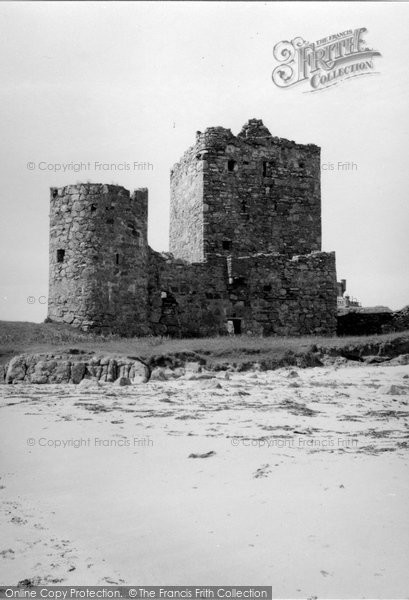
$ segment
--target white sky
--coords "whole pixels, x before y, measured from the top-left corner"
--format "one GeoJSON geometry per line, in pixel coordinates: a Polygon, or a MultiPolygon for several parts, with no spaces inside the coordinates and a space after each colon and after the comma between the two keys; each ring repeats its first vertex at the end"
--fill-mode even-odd
{"type": "Polygon", "coordinates": [[[237,133],[249,118],[261,118],[273,135],[322,146],[322,163],[348,161],[358,164],[358,171],[328,171],[322,173],[323,250],[336,250],[338,279],[347,278],[348,291],[365,305],[385,304],[396,310],[409,303],[409,231],[408,190],[409,68],[407,49],[409,5],[405,3],[307,3],[206,3],[0,2],[0,170],[2,183],[0,201],[0,319],[40,321],[46,317],[46,305],[27,303],[27,296],[47,296],[49,187],[84,181],[117,183],[131,190],[145,185],[149,188],[149,243],[155,250],[168,250],[169,169],[194,141],[196,131],[220,124],[237,133]],[[276,42],[300,36],[312,42],[337,32],[366,26],[365,42],[383,55],[374,62],[379,75],[355,78],[324,92],[306,94],[309,83],[284,91],[271,82],[271,72],[276,64],[272,52],[276,42]],[[26,169],[28,161],[54,163],[98,161],[111,163],[151,161],[154,171],[59,173],[26,169]]]}

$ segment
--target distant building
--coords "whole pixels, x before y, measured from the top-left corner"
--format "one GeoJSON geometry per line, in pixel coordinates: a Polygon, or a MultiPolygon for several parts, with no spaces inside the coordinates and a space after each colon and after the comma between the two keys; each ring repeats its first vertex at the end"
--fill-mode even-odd
{"type": "Polygon", "coordinates": [[[347,280],[343,279],[339,282],[337,282],[337,307],[338,311],[344,311],[345,309],[361,307],[361,303],[355,298],[351,297],[348,295],[344,295],[346,291],[346,281],[347,280]]]}
{"type": "Polygon", "coordinates": [[[346,287],[346,280],[342,279],[337,285],[337,334],[341,336],[348,335],[365,335],[382,333],[390,327],[393,320],[393,313],[390,308],[384,306],[364,307],[355,298],[345,295],[346,287]]]}

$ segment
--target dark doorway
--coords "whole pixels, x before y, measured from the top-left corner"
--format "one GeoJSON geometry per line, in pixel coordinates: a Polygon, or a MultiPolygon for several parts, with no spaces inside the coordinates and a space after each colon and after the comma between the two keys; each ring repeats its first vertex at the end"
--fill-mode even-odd
{"type": "Polygon", "coordinates": [[[228,320],[229,327],[227,328],[235,335],[240,335],[241,333],[241,326],[242,320],[239,318],[233,318],[228,320]]]}

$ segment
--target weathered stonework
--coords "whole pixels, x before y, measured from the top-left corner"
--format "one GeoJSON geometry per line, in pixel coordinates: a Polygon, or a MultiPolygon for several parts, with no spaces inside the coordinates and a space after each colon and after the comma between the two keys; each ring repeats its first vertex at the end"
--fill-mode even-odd
{"type": "Polygon", "coordinates": [[[147,236],[147,189],[138,190],[133,194],[119,186],[95,184],[82,184],[50,189],[50,239],[49,256],[50,268],[48,316],[52,321],[65,322],[85,330],[92,329],[104,332],[117,331],[134,335],[148,334],[150,330],[148,323],[147,288],[148,273],[147,268],[148,253],[147,236]]]}
{"type": "Polygon", "coordinates": [[[336,300],[334,292],[335,253],[314,252],[308,255],[299,255],[289,259],[284,255],[274,254],[264,254],[228,259],[229,269],[229,297],[231,306],[229,316],[233,318],[240,317],[247,330],[264,335],[274,334],[285,335],[314,334],[323,334],[336,330],[336,300]]]}
{"type": "Polygon", "coordinates": [[[188,150],[171,171],[171,189],[170,250],[176,258],[182,258],[191,262],[202,261],[215,254],[242,256],[258,252],[277,252],[291,256],[321,250],[320,153],[320,149],[313,145],[303,145],[271,136],[267,128],[259,120],[251,120],[236,137],[227,128],[213,127],[197,133],[196,144],[188,150]]]}
{"type": "Polygon", "coordinates": [[[138,190],[131,195],[123,187],[94,184],[84,184],[51,190],[49,318],[86,329],[132,335],[204,336],[234,332],[287,335],[335,333],[337,292],[334,253],[321,253],[320,149],[313,145],[303,145],[273,137],[259,120],[250,120],[237,137],[222,127],[213,127],[197,133],[196,144],[186,152],[171,172],[170,253],[157,253],[147,245],[147,189],[138,190]]]}

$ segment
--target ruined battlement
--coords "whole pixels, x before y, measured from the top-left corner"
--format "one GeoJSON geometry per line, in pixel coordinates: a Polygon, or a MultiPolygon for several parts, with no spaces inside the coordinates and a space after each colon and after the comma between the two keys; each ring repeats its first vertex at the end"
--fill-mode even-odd
{"type": "Polygon", "coordinates": [[[250,119],[237,136],[224,127],[210,127],[196,134],[196,143],[187,150],[171,172],[170,253],[157,253],[147,243],[148,189],[142,188],[131,193],[121,186],[90,183],[50,189],[50,248],[49,319],[104,333],[114,332],[126,335],[149,335],[199,336],[221,334],[228,331],[286,335],[335,333],[336,324],[336,278],[334,253],[321,253],[320,149],[313,144],[304,145],[272,136],[261,120],[250,119]]]}
{"type": "Polygon", "coordinates": [[[240,132],[235,136],[230,129],[222,127],[212,127],[206,128],[204,132],[196,131],[196,141],[193,147],[200,150],[211,150],[224,149],[226,144],[231,143],[238,145],[242,143],[269,146],[296,147],[300,149],[307,148],[313,153],[320,153],[320,148],[314,144],[300,144],[288,139],[273,136],[264,124],[262,120],[256,119],[250,119],[242,128],[240,132]]]}
{"type": "Polygon", "coordinates": [[[261,120],[255,119],[250,119],[242,128],[242,130],[235,136],[230,129],[218,126],[206,128],[204,132],[197,131],[195,143],[190,146],[178,162],[173,165],[171,172],[172,174],[185,164],[188,159],[191,155],[199,154],[209,152],[224,152],[229,144],[238,147],[242,152],[246,152],[246,146],[262,145],[267,149],[274,146],[291,149],[292,148],[310,154],[320,155],[320,147],[314,144],[299,144],[294,141],[272,135],[268,129],[261,120]]]}
{"type": "Polygon", "coordinates": [[[195,145],[190,148],[173,168],[171,176],[170,248],[174,255],[192,262],[205,261],[213,254],[238,255],[259,252],[278,252],[290,256],[321,250],[320,149],[314,145],[304,145],[273,137],[260,120],[252,119],[242,129],[238,136],[234,136],[229,129],[218,127],[209,128],[203,133],[198,132],[195,145]]]}
{"type": "Polygon", "coordinates": [[[122,186],[90,183],[82,183],[58,188],[50,188],[50,215],[51,221],[50,226],[54,228],[60,226],[65,227],[73,222],[78,223],[84,221],[91,230],[95,230],[97,226],[118,224],[118,215],[135,219],[134,227],[138,229],[140,234],[146,237],[148,213],[148,188],[140,188],[131,193],[122,186]],[[116,216],[115,223],[110,223],[114,215],[116,216]]]}

